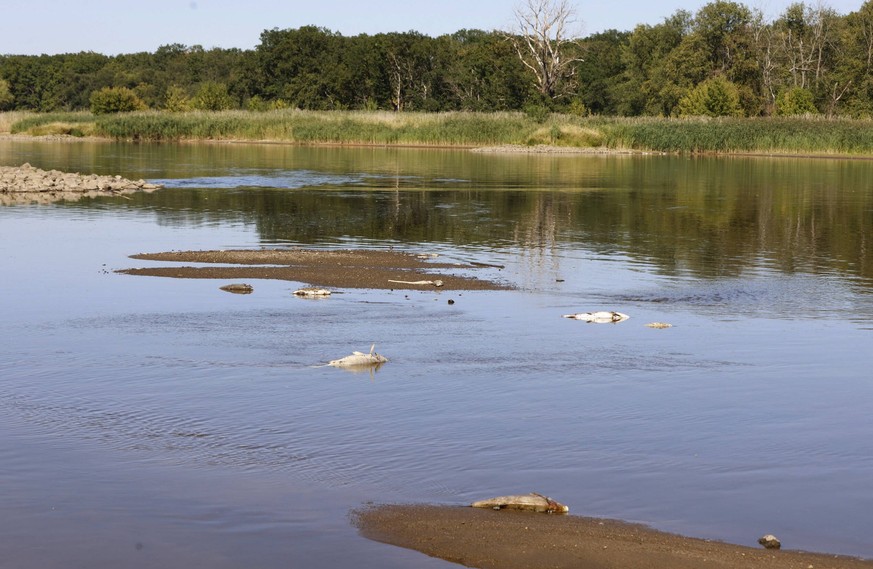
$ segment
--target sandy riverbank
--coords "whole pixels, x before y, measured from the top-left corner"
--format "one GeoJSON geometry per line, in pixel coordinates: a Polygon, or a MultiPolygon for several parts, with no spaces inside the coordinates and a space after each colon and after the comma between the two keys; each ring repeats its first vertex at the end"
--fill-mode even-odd
{"type": "MultiPolygon", "coordinates": [[[[873,561],[841,556],[743,546],[692,538],[656,531],[644,526],[615,521],[569,515],[554,515],[505,510],[498,511],[446,506],[388,505],[363,509],[353,513],[353,521],[365,537],[471,567],[486,569],[698,569],[706,567],[724,569],[873,569],[873,561]]],[[[760,536],[750,536],[751,543],[760,536]]]]}

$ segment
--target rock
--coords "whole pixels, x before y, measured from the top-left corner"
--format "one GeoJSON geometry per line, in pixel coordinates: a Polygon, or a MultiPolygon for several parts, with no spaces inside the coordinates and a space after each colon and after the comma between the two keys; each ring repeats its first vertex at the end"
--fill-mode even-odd
{"type": "Polygon", "coordinates": [[[118,175],[112,176],[82,175],[78,173],[69,173],[56,170],[43,171],[26,163],[19,167],[0,167],[0,195],[4,196],[0,203],[48,203],[54,201],[97,195],[112,195],[142,191],[152,191],[162,186],[149,184],[142,180],[136,181],[127,180],[118,175]]]}
{"type": "Polygon", "coordinates": [[[758,539],[758,543],[764,547],[768,549],[781,549],[781,543],[775,536],[771,534],[767,534],[758,539]]]}

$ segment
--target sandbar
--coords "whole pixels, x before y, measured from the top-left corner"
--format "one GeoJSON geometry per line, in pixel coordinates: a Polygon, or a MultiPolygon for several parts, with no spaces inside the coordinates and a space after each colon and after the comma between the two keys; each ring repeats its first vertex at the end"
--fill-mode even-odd
{"type": "Polygon", "coordinates": [[[363,536],[373,540],[409,549],[469,567],[485,569],[694,569],[707,568],[730,569],[873,569],[873,560],[788,550],[773,550],[687,537],[654,530],[646,526],[596,518],[505,510],[496,511],[457,506],[411,505],[376,505],[352,512],[352,520],[363,536]]]}
{"type": "Polygon", "coordinates": [[[221,266],[170,266],[121,269],[117,273],[146,276],[234,280],[257,279],[269,279],[301,282],[313,286],[332,288],[399,290],[504,290],[513,288],[510,284],[463,274],[482,269],[499,270],[499,266],[472,262],[462,263],[440,261],[431,254],[392,250],[323,250],[293,248],[287,249],[188,251],[133,254],[132,259],[178,263],[196,263],[221,266]],[[425,283],[440,281],[440,286],[425,283]],[[425,284],[409,284],[424,280],[425,284]]]}

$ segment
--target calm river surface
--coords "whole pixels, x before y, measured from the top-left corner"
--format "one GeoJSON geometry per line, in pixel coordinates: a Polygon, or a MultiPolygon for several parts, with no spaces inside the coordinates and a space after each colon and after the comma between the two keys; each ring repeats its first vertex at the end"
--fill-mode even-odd
{"type": "Polygon", "coordinates": [[[451,567],[448,563],[360,538],[347,515],[368,502],[454,504],[506,493],[542,492],[570,505],[572,513],[642,522],[658,529],[750,545],[763,533],[775,533],[787,548],[873,556],[873,162],[799,159],[493,155],[449,150],[301,148],[275,145],[165,145],[0,141],[0,163],[158,180],[168,187],[155,193],[48,205],[0,206],[0,431],[0,568],[451,567]],[[228,282],[119,275],[113,270],[150,265],[127,257],[140,252],[294,246],[322,248],[388,248],[440,254],[442,260],[505,265],[476,273],[515,285],[517,290],[496,292],[346,290],[321,302],[293,297],[297,282],[255,281],[252,295],[230,295],[217,289],[228,282]],[[313,366],[371,346],[392,360],[373,375],[313,366]],[[632,318],[615,326],[561,319],[562,313],[618,309],[632,318]],[[675,327],[654,331],[644,323],[667,321],[675,327]]]}

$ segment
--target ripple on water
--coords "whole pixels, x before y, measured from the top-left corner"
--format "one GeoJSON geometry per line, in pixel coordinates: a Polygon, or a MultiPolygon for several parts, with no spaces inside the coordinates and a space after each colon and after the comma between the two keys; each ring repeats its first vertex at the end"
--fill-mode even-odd
{"type": "Polygon", "coordinates": [[[857,294],[848,287],[843,279],[832,278],[826,275],[812,275],[806,274],[788,275],[769,274],[744,278],[737,278],[717,280],[700,280],[662,286],[650,292],[623,293],[610,297],[617,301],[661,304],[718,314],[722,317],[757,317],[792,320],[825,318],[842,320],[861,319],[869,320],[873,315],[873,305],[861,302],[857,294]]]}

